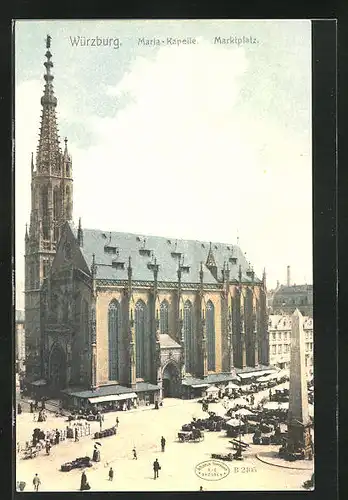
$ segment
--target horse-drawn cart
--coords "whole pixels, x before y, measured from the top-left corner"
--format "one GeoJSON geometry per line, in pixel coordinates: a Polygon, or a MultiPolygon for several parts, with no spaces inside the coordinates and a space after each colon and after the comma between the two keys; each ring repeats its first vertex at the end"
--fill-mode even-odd
{"type": "Polygon", "coordinates": [[[204,434],[202,430],[198,429],[193,429],[189,431],[182,431],[178,432],[178,438],[180,442],[190,442],[188,441],[198,442],[204,440],[204,434]]]}

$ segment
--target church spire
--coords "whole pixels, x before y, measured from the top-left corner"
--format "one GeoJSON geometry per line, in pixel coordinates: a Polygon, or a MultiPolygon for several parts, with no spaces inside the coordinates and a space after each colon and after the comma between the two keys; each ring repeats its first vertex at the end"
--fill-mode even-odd
{"type": "Polygon", "coordinates": [[[45,84],[44,89],[44,93],[41,99],[42,110],[41,119],[41,124],[39,136],[39,143],[37,152],[36,165],[37,171],[45,173],[58,172],[60,168],[61,160],[61,152],[59,140],[56,113],[57,99],[54,94],[53,83],[54,76],[51,73],[51,69],[53,68],[52,55],[50,51],[51,41],[51,37],[47,34],[46,43],[47,50],[45,54],[46,60],[44,64],[46,71],[44,75],[45,84]]]}

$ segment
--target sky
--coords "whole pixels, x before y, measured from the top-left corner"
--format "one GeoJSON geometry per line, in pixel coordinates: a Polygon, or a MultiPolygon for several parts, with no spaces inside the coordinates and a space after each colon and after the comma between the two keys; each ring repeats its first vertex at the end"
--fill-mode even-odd
{"type": "Polygon", "coordinates": [[[312,283],[312,162],[311,139],[311,24],[306,20],[238,21],[33,21],[16,21],[15,28],[15,187],[16,308],[24,308],[24,243],[25,225],[30,219],[30,158],[37,148],[41,109],[40,100],[44,86],[45,37],[50,34],[58,123],[62,144],[66,135],[73,164],[74,188],[74,222],[81,216],[83,227],[125,232],[238,244],[260,277],[266,267],[268,289],[286,281],[286,268],[290,264],[292,284],[312,283]],[[178,45],[175,41],[183,39],[197,42],[178,45]],[[82,45],[87,38],[96,40],[94,45],[82,45]],[[99,39],[109,42],[106,46],[97,46],[99,39]]]}

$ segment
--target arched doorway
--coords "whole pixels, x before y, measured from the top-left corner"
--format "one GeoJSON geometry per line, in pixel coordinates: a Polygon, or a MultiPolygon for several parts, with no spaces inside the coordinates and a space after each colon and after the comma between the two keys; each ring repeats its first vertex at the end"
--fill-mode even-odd
{"type": "Polygon", "coordinates": [[[53,392],[57,393],[66,387],[66,357],[64,352],[61,346],[55,343],[51,351],[49,362],[49,374],[50,384],[53,392]]]}
{"type": "Polygon", "coordinates": [[[163,368],[162,380],[163,394],[163,398],[174,397],[179,398],[181,394],[180,393],[181,378],[179,369],[174,362],[170,362],[163,368]]]}

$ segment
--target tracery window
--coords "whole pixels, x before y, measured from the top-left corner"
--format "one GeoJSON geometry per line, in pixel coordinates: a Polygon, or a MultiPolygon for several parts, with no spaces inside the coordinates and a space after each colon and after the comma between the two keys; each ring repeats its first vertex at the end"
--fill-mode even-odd
{"type": "Polygon", "coordinates": [[[83,299],[82,309],[83,317],[84,341],[85,339],[85,341],[86,346],[88,344],[90,339],[89,320],[89,305],[87,300],[83,299]]]}
{"type": "Polygon", "coordinates": [[[185,357],[186,371],[193,373],[194,371],[194,364],[195,356],[194,341],[193,322],[192,305],[190,301],[186,300],[184,307],[183,327],[184,329],[185,353],[185,357]]]}
{"type": "Polygon", "coordinates": [[[169,328],[169,305],[167,301],[168,300],[163,300],[160,305],[160,333],[163,334],[168,334],[169,328]]]}
{"type": "Polygon", "coordinates": [[[108,334],[109,356],[109,380],[118,380],[119,376],[119,358],[120,336],[120,305],[117,300],[113,300],[109,305],[108,314],[108,334]]]}
{"type": "Polygon", "coordinates": [[[145,357],[147,345],[147,309],[145,304],[142,300],[138,300],[135,306],[135,326],[136,348],[136,378],[144,378],[145,374],[145,357]]]}
{"type": "Polygon", "coordinates": [[[206,306],[206,318],[207,338],[207,342],[208,370],[211,371],[215,370],[215,309],[213,303],[209,300],[206,306]]]}

